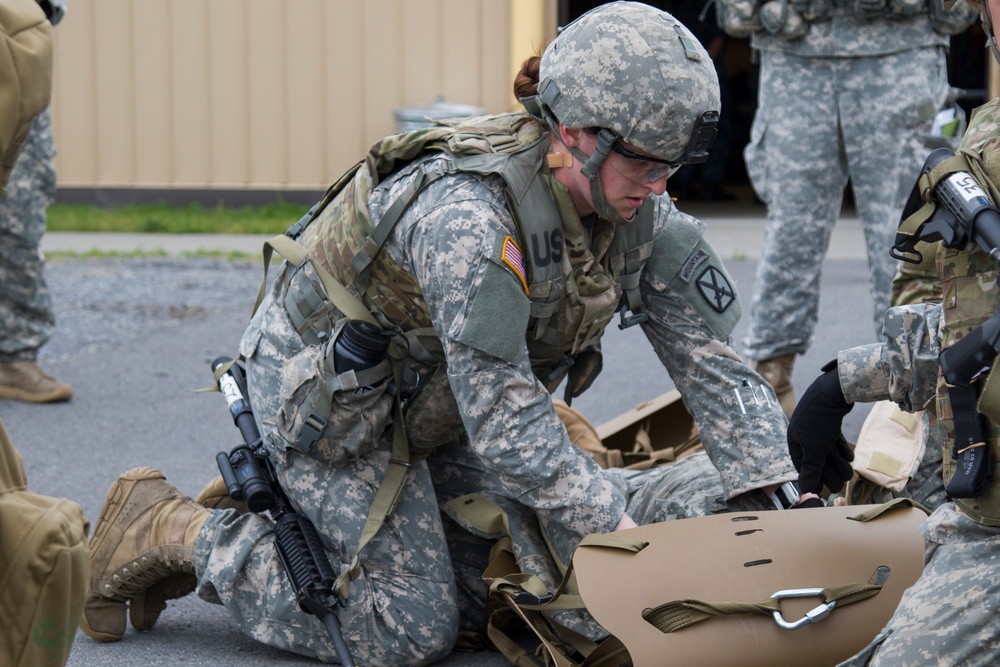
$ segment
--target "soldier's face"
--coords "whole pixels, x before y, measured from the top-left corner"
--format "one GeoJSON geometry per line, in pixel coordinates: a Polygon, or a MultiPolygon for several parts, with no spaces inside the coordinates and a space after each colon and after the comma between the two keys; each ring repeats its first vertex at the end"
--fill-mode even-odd
{"type": "MultiPolygon", "coordinates": [[[[598,173],[605,199],[625,220],[631,219],[638,208],[642,206],[651,194],[663,194],[666,189],[666,182],[673,169],[664,167],[658,163],[626,156],[619,152],[612,150],[598,169],[598,173]]],[[[580,215],[588,215],[594,211],[589,181],[580,171],[583,165],[576,159],[573,166],[556,170],[556,178],[566,186],[580,215]]],[[[597,147],[596,134],[583,130],[563,129],[562,139],[565,146],[579,149],[585,155],[590,156],[597,147]]],[[[631,152],[639,156],[646,156],[640,150],[627,144],[623,144],[624,152],[631,152]]]]}

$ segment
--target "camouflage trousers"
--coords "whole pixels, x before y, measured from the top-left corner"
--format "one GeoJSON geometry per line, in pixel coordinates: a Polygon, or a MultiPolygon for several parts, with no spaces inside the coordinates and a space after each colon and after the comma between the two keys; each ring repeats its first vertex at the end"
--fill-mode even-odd
{"type": "Polygon", "coordinates": [[[902,208],[929,150],[924,145],[936,111],[944,104],[948,91],[945,52],[936,46],[877,57],[839,58],[804,58],[773,51],[761,52],[760,101],[744,156],[753,187],[767,206],[767,227],[751,305],[752,321],[744,347],[748,357],[759,360],[808,350],[817,323],[821,272],[834,226],[840,216],[845,187],[850,179],[866,245],[876,335],[880,333],[881,316],[889,304],[890,286],[896,263],[889,254],[902,208]]]}
{"type": "MultiPolygon", "coordinates": [[[[497,501],[507,511],[521,569],[539,576],[553,591],[561,576],[540,532],[542,526],[561,559],[568,560],[581,536],[568,534],[506,496],[498,477],[487,471],[464,441],[442,447],[411,470],[399,508],[361,554],[362,575],[351,584],[350,599],[338,615],[346,639],[359,665],[422,665],[442,658],[453,648],[459,629],[481,630],[487,592],[482,576],[494,535],[479,535],[460,528],[460,517],[441,517],[438,504],[474,491],[497,501]]],[[[214,512],[198,536],[195,554],[198,593],[204,600],[223,604],[246,635],[274,647],[332,662],[336,654],[320,621],[300,611],[276,553],[271,525],[265,517],[228,510],[214,512]]],[[[338,470],[297,453],[288,453],[278,466],[284,487],[302,512],[316,524],[336,569],[350,561],[391,450],[389,442],[381,442],[371,454],[338,470]]],[[[668,466],[640,472],[608,471],[631,499],[628,512],[640,523],[725,511],[721,479],[704,452],[668,466]]],[[[586,615],[568,611],[560,621],[590,635],[606,634],[586,615]]]]}
{"type": "Polygon", "coordinates": [[[973,521],[956,509],[953,503],[945,503],[918,528],[925,538],[925,568],[917,582],[906,591],[892,618],[872,643],[862,652],[841,664],[841,667],[896,667],[902,665],[921,665],[945,667],[985,667],[1000,664],[1000,595],[1000,528],[984,526],[973,521]]]}
{"type": "Polygon", "coordinates": [[[36,119],[0,199],[0,363],[36,358],[38,349],[50,338],[54,328],[54,319],[49,291],[44,276],[44,259],[40,247],[46,224],[46,212],[55,195],[56,177],[52,159],[55,154],[49,109],[45,109],[36,119]]]}

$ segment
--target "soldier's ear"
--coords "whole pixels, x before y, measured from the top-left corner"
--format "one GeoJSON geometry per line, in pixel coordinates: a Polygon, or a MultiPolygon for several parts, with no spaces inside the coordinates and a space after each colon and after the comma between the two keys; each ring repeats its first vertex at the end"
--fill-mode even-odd
{"type": "Polygon", "coordinates": [[[580,146],[581,140],[585,130],[583,129],[568,128],[561,123],[559,123],[559,137],[562,143],[568,148],[576,148],[580,146]]]}

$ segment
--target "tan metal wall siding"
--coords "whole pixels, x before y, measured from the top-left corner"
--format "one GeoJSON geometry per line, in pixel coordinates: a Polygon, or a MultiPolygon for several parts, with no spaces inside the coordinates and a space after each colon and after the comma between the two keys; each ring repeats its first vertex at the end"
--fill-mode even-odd
{"type": "Polygon", "coordinates": [[[322,189],[334,180],[376,140],[395,130],[394,109],[428,106],[436,96],[498,112],[511,108],[511,39],[511,0],[73,0],[64,21],[56,29],[56,64],[53,112],[59,182],[64,187],[322,189]]]}

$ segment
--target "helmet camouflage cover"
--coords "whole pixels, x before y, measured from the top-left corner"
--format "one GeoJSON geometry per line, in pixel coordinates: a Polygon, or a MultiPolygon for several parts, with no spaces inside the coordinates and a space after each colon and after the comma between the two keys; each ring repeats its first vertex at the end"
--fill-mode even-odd
{"type": "Polygon", "coordinates": [[[714,134],[714,122],[718,117],[720,102],[718,78],[711,58],[690,31],[670,14],[639,2],[612,2],[591,10],[564,28],[545,50],[540,63],[538,97],[543,107],[568,128],[607,128],[627,142],[653,156],[678,163],[703,161],[714,134]]]}

